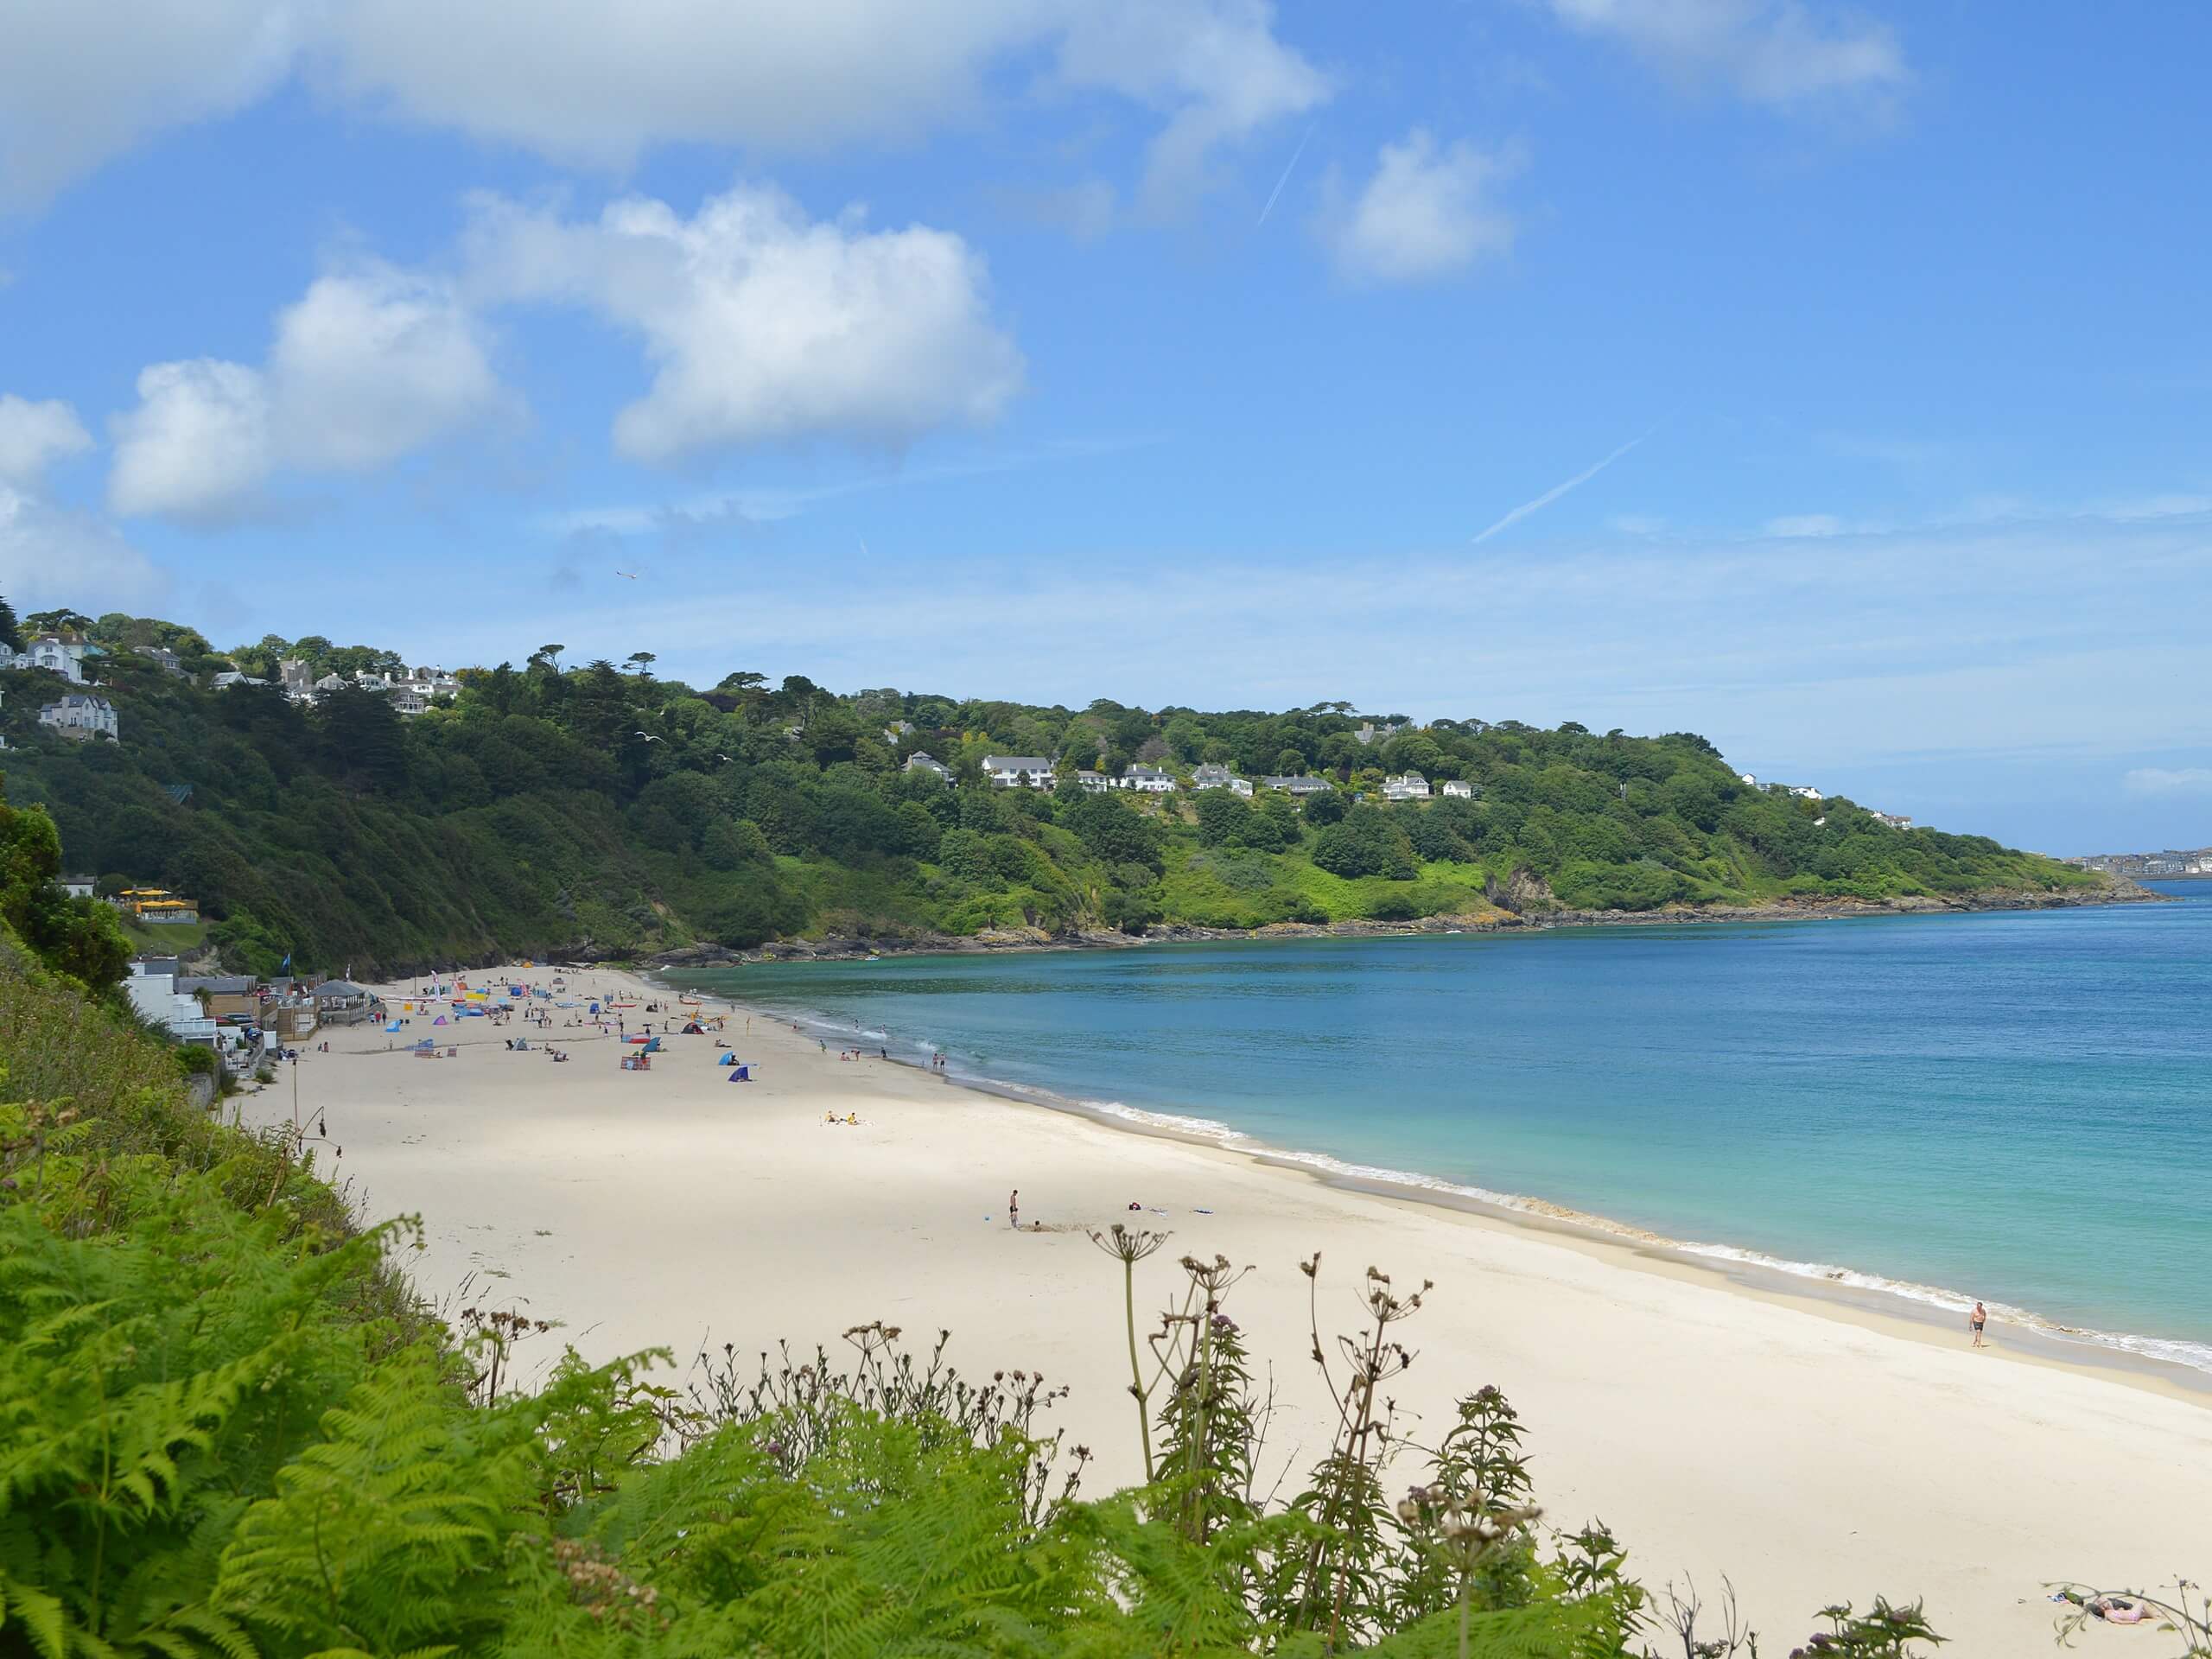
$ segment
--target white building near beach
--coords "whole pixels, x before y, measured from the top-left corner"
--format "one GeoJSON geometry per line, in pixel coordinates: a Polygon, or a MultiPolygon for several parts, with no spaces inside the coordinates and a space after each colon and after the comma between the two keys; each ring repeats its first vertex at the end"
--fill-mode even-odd
{"type": "Polygon", "coordinates": [[[1414,771],[1400,775],[1386,776],[1382,787],[1382,792],[1385,799],[1395,802],[1429,798],[1431,794],[1430,785],[1424,775],[1414,771]]]}
{"type": "Polygon", "coordinates": [[[1119,781],[1119,787],[1140,792],[1154,793],[1168,793],[1177,786],[1173,774],[1160,769],[1143,765],[1133,765],[1125,770],[1119,781]]]}

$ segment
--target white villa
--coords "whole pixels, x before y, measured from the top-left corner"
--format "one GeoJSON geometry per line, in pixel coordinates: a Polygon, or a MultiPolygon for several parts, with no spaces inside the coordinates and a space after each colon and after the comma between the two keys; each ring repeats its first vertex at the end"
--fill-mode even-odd
{"type": "Polygon", "coordinates": [[[1113,780],[1102,772],[1089,769],[1077,769],[1077,777],[1079,786],[1087,792],[1096,793],[1103,792],[1114,787],[1113,780]]]}
{"type": "Polygon", "coordinates": [[[1822,792],[1811,785],[1772,785],[1780,788],[1791,796],[1817,802],[1823,798],[1822,792]]]}
{"type": "Polygon", "coordinates": [[[38,719],[40,725],[54,729],[62,735],[83,741],[100,736],[119,741],[119,722],[115,707],[104,697],[73,692],[41,708],[38,719]]]}
{"type": "Polygon", "coordinates": [[[1871,815],[1876,821],[1889,828],[1899,830],[1910,830],[1913,825],[1913,820],[1910,816],[1895,815],[1880,811],[1873,811],[1871,815]]]}
{"type": "Polygon", "coordinates": [[[1262,778],[1261,782],[1263,786],[1281,791],[1295,798],[1302,798],[1328,791],[1332,786],[1329,780],[1309,775],[1271,775],[1262,778]]]}
{"type": "Polygon", "coordinates": [[[213,1046],[217,1039],[217,1021],[208,1016],[195,996],[178,993],[174,973],[148,973],[146,963],[133,961],[130,977],[124,981],[124,988],[135,1009],[149,1022],[162,1027],[181,1042],[213,1046]]]}
{"type": "Polygon", "coordinates": [[[987,754],[982,758],[981,765],[985,774],[995,785],[1001,787],[1027,786],[1047,791],[1054,787],[1055,780],[1052,760],[1044,756],[1005,756],[987,754]]]}
{"type": "Polygon", "coordinates": [[[950,784],[952,776],[950,768],[933,758],[925,752],[917,751],[907,759],[903,770],[909,772],[922,772],[934,775],[941,783],[950,784]]]}
{"type": "Polygon", "coordinates": [[[87,655],[99,655],[98,650],[76,639],[49,633],[30,639],[22,650],[11,652],[0,646],[0,667],[21,670],[41,669],[55,673],[73,683],[86,683],[83,663],[87,655]]]}
{"type": "Polygon", "coordinates": [[[1475,794],[1475,786],[1471,781],[1461,779],[1446,779],[1441,785],[1441,795],[1446,798],[1471,799],[1475,794]]]}
{"type": "Polygon", "coordinates": [[[1119,781],[1119,786],[1123,789],[1148,793],[1165,793],[1172,791],[1177,785],[1172,773],[1149,766],[1134,765],[1126,769],[1119,781]]]}
{"type": "Polygon", "coordinates": [[[1381,789],[1384,798],[1393,802],[1429,798],[1431,794],[1430,785],[1423,775],[1416,772],[1410,772],[1406,774],[1386,776],[1381,789]]]}
{"type": "Polygon", "coordinates": [[[1250,781],[1233,774],[1227,766],[1211,763],[1197,766],[1192,773],[1190,787],[1196,791],[1216,788],[1227,788],[1238,796],[1249,798],[1253,792],[1253,786],[1250,781]]]}

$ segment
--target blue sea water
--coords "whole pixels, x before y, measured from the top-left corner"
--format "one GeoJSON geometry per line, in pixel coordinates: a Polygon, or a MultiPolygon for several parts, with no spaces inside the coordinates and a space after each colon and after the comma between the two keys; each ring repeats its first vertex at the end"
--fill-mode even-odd
{"type": "Polygon", "coordinates": [[[1200,1119],[1268,1146],[1500,1194],[1525,1195],[1690,1242],[1973,1296],[2212,1370],[2212,881],[2164,884],[2177,902],[2049,912],[1153,947],[1113,952],[887,958],[864,963],[767,964],[687,976],[685,982],[753,1006],[815,1015],[910,1055],[940,1048],[958,1072],[1096,1106],[1200,1119]]]}

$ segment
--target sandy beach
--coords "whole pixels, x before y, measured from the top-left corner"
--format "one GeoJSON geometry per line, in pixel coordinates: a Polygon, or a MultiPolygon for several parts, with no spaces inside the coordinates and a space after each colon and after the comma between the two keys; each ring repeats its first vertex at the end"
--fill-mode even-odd
{"type": "MultiPolygon", "coordinates": [[[[2048,1649],[2054,1627],[2045,1581],[2075,1578],[2145,1588],[2212,1569],[2212,1395],[2018,1344],[1970,1351],[1966,1333],[1816,1294],[1758,1286],[1614,1242],[1329,1184],[1302,1170],[1002,1099],[875,1058],[851,1062],[769,1017],[734,1013],[720,1035],[668,1037],[649,1072],[620,1070],[620,1044],[550,1009],[569,1064],[505,1048],[520,1023],[324,1029],[297,1068],[300,1105],[344,1154],[334,1166],[368,1217],[419,1213],[426,1238],[410,1270],[425,1297],[517,1308],[550,1320],[589,1359],[664,1345],[683,1368],[702,1345],[836,1347],[844,1328],[880,1318],[924,1347],[944,1326],[963,1370],[1029,1369],[1073,1389],[1054,1418],[1097,1455],[1086,1485],[1101,1492],[1139,1471],[1116,1265],[1084,1234],[1118,1221],[1171,1231],[1172,1246],[1139,1268],[1140,1319],[1179,1289],[1183,1252],[1255,1265],[1229,1303],[1280,1390],[1267,1466],[1300,1471],[1326,1446],[1328,1401],[1306,1356],[1308,1286],[1297,1264],[1319,1249],[1324,1336],[1357,1323],[1354,1291],[1366,1266],[1436,1287],[1406,1335],[1420,1358],[1396,1391],[1400,1405],[1440,1431],[1456,1395],[1496,1382],[1521,1411],[1548,1522],[1569,1529],[1601,1516],[1651,1588],[1693,1580],[1712,1604],[1726,1573],[1770,1650],[1786,1653],[1828,1601],[1923,1599],[1951,1655],[2009,1658],[2048,1649]],[[755,1066],[755,1082],[733,1085],[715,1061],[727,1046],[755,1066]],[[458,1048],[453,1058],[414,1059],[404,1046],[426,1035],[458,1048]],[[1020,1189],[1023,1231],[1007,1225],[1007,1190],[1020,1189]]],[[[671,1004],[671,994],[605,970],[571,974],[567,997],[591,987],[671,1004]]],[[[243,1102],[248,1122],[291,1121],[291,1077],[243,1102]]],[[[2085,1652],[2163,1653],[2164,1637],[2098,1628],[2085,1652]]],[[[547,987],[555,970],[538,965],[512,976],[547,987]]]]}

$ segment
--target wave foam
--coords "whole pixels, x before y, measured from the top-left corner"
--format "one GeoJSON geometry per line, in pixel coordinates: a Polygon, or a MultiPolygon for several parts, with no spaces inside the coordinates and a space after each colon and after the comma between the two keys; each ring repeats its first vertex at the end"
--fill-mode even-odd
{"type": "MultiPolygon", "coordinates": [[[[946,1073],[953,1081],[1007,1098],[1076,1114],[1141,1132],[1201,1141],[1276,1163],[1309,1169],[1326,1180],[1376,1186],[1559,1223],[1621,1242],[1964,1313],[1977,1299],[1951,1289],[1831,1264],[1785,1258],[1744,1247],[1680,1239],[1549,1201],[1399,1169],[1356,1163],[1325,1154],[1272,1147],[1222,1121],[1109,1101],[1066,1096],[1046,1088],[953,1067],[946,1073]]],[[[2212,1344],[2070,1325],[2010,1304],[1985,1302],[1993,1319],[2036,1332],[2056,1341],[2077,1343],[2181,1367],[2212,1377],[2212,1344]]],[[[824,1033],[844,1029],[829,1018],[798,1010],[766,1010],[824,1033]]],[[[932,1038],[916,1038],[912,1045],[917,1055],[930,1056],[944,1052],[932,1038]]],[[[861,1033],[883,1042],[886,1033],[870,1030],[861,1033]]]]}

